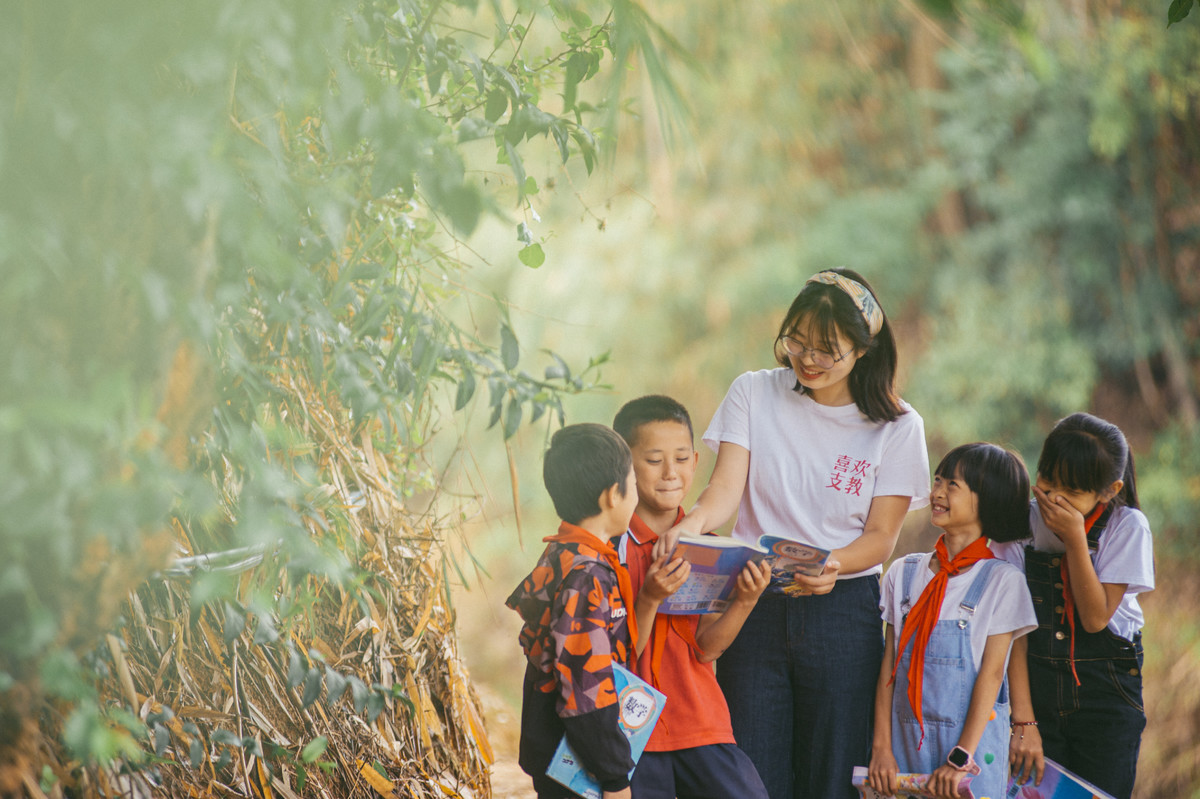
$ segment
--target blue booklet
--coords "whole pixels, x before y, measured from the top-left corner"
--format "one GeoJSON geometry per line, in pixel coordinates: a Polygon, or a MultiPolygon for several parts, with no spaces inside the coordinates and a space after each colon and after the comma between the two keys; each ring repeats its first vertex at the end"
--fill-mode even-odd
{"type": "MultiPolygon", "coordinates": [[[[635,766],[643,753],[666,700],[666,696],[627,669],[614,663],[613,674],[619,707],[619,721],[622,732],[629,738],[631,753],[635,766]]],[[[548,776],[586,799],[600,799],[602,794],[598,781],[584,769],[578,757],[564,735],[546,772],[548,776]]]]}

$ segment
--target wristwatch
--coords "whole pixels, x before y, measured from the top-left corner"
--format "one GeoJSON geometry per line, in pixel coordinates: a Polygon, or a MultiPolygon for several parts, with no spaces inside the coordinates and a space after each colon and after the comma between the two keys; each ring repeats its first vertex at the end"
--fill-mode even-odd
{"type": "Polygon", "coordinates": [[[981,771],[972,754],[962,747],[956,745],[950,752],[947,758],[947,763],[953,768],[959,771],[977,775],[981,771]]]}

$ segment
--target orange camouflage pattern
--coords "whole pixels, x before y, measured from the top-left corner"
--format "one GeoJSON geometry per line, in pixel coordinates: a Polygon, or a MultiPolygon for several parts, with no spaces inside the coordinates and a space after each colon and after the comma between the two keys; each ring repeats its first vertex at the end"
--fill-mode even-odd
{"type": "Polygon", "coordinates": [[[544,693],[559,692],[557,709],[560,716],[579,716],[617,703],[611,663],[628,664],[630,641],[627,606],[622,598],[618,576],[600,552],[606,545],[580,528],[572,526],[571,541],[561,541],[557,535],[544,540],[549,543],[535,567],[505,601],[525,620],[518,639],[530,664],[540,675],[533,688],[544,693]],[[595,547],[585,542],[588,537],[595,541],[595,547]]]}

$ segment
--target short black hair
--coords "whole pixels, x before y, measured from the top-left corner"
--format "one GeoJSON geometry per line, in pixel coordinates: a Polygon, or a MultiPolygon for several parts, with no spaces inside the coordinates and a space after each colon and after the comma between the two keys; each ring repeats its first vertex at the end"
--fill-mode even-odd
{"type": "Polygon", "coordinates": [[[895,392],[894,383],[897,364],[897,350],[891,325],[871,285],[857,271],[840,267],[826,270],[848,278],[860,284],[874,297],[883,317],[882,328],[872,337],[862,313],[852,298],[838,286],[817,282],[807,283],[792,302],[780,326],[774,345],[774,355],[779,365],[792,368],[781,340],[793,333],[801,322],[807,321],[815,327],[821,343],[809,342],[835,353],[839,331],[852,342],[853,347],[864,352],[855,364],[848,378],[848,384],[853,400],[861,412],[873,422],[892,421],[905,413],[895,392]]]}
{"type": "Polygon", "coordinates": [[[581,423],[563,427],[553,435],[549,449],[545,453],[543,465],[543,480],[557,513],[562,520],[572,524],[600,513],[599,497],[616,483],[620,496],[625,497],[626,482],[632,466],[631,450],[622,437],[609,427],[593,423],[581,423]]]}
{"type": "Polygon", "coordinates": [[[998,543],[1016,541],[1030,536],[1030,481],[1028,471],[1021,457],[1016,453],[991,443],[979,442],[955,447],[939,462],[934,474],[945,479],[961,478],[978,498],[978,510],[983,536],[998,543]]]}
{"type": "Polygon", "coordinates": [[[626,442],[631,447],[635,445],[638,431],[645,424],[669,421],[686,425],[690,437],[694,438],[694,433],[689,413],[681,403],[666,395],[646,395],[625,403],[617,413],[613,422],[613,428],[626,442]]]}

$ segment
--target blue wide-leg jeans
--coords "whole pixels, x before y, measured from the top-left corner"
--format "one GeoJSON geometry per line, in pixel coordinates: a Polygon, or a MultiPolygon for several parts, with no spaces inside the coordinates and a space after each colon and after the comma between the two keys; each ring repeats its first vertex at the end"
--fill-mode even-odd
{"type": "Polygon", "coordinates": [[[869,763],[875,686],[882,660],[883,642],[878,574],[838,581],[833,591],[826,595],[789,597],[773,593],[764,593],[735,640],[717,662],[717,678],[728,702],[736,741],[753,761],[772,799],[856,799],[858,793],[851,783],[852,769],[869,763]]]}

